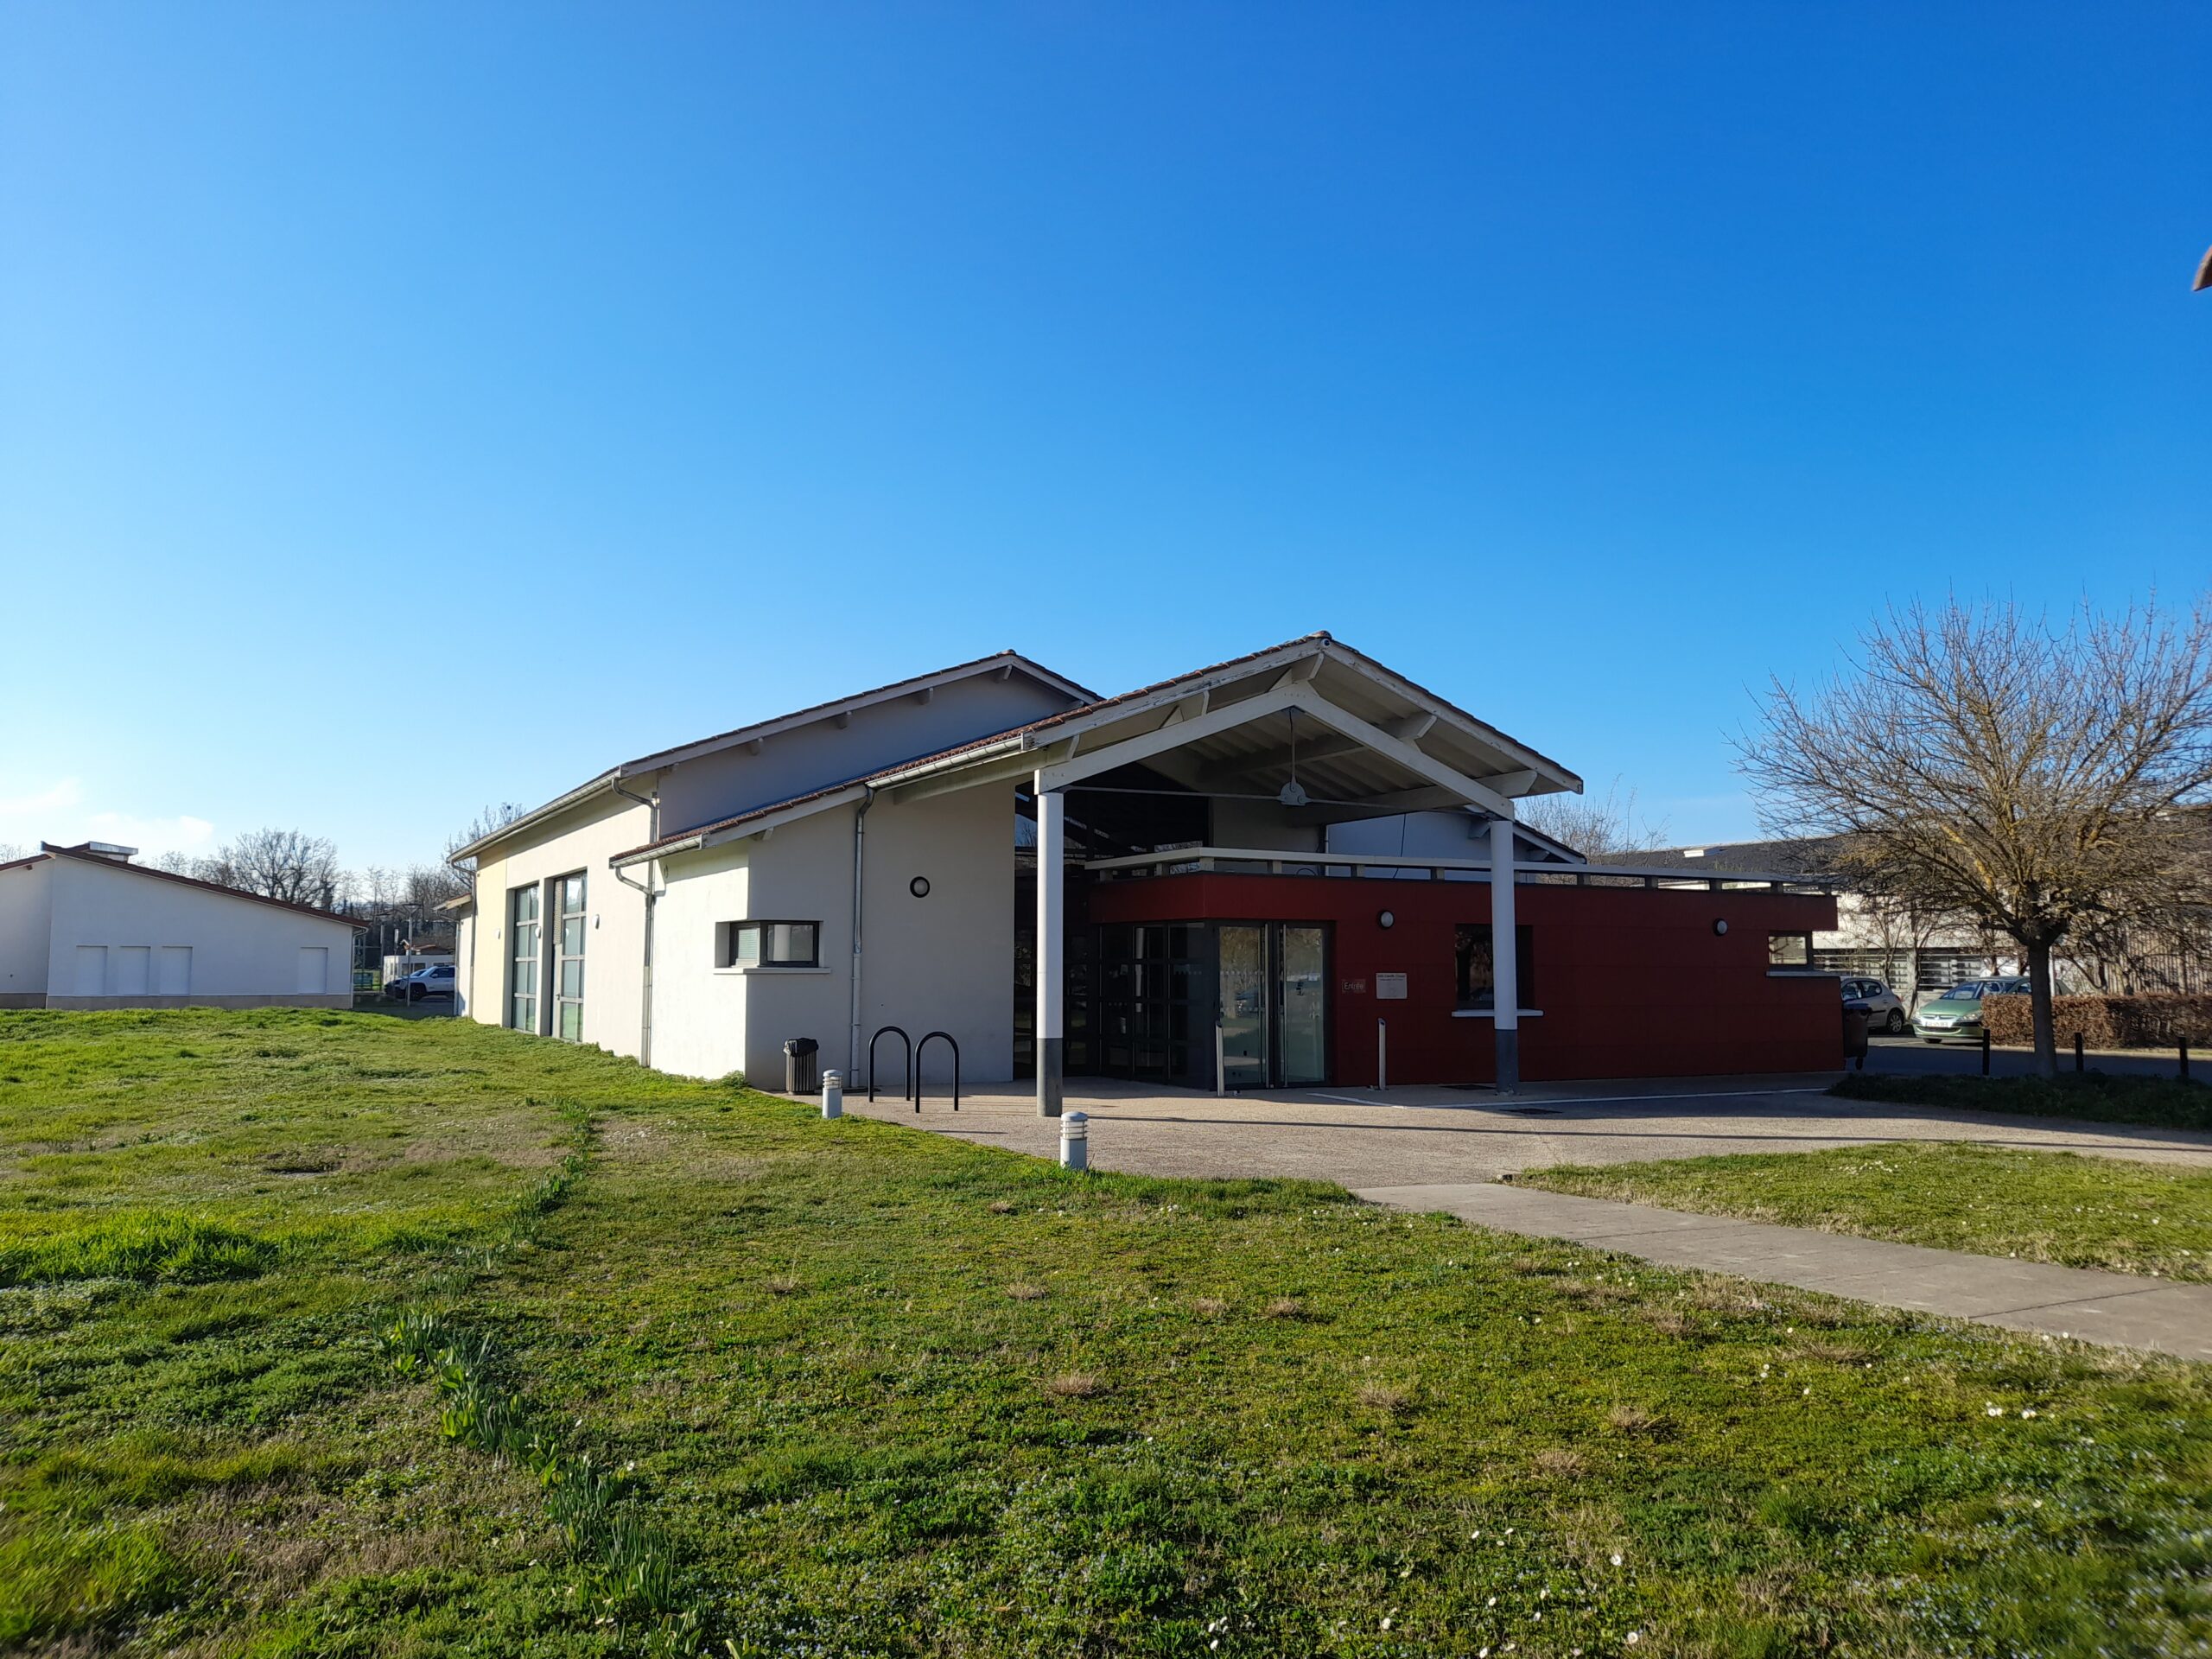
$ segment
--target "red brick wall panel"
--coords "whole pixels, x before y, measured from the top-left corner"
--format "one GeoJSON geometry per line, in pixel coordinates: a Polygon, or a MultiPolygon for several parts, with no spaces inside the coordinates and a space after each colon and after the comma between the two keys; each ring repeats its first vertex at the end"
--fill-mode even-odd
{"type": "MultiPolygon", "coordinates": [[[[1833,976],[1770,976],[1766,963],[1769,931],[1825,931],[1836,925],[1833,898],[1754,890],[1721,892],[1540,885],[1516,888],[1518,922],[1534,929],[1534,987],[1522,1004],[1542,1012],[1521,1022],[1522,1076],[1529,1081],[1829,1070],[1841,1066],[1840,1003],[1833,976]]],[[[1086,893],[1092,921],[1282,920],[1331,925],[1336,1084],[1359,1087],[1374,1083],[1376,1018],[1388,1020],[1390,1077],[1401,1083],[1489,1082],[1494,1077],[1494,1027],[1488,1018],[1455,1018],[1455,928],[1491,920],[1487,883],[1195,874],[1099,883],[1086,893]],[[1374,994],[1377,974],[1405,973],[1408,998],[1380,1001],[1374,994]],[[1376,919],[1385,908],[1397,918],[1387,931],[1376,919]]]]}

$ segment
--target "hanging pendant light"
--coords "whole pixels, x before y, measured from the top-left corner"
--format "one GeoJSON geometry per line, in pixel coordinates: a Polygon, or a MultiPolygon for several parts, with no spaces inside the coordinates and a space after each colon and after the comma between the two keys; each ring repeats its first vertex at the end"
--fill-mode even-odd
{"type": "Polygon", "coordinates": [[[1278,793],[1278,801],[1286,808],[1303,807],[1308,804],[1308,795],[1296,779],[1296,709],[1286,710],[1290,724],[1290,778],[1278,793]]]}

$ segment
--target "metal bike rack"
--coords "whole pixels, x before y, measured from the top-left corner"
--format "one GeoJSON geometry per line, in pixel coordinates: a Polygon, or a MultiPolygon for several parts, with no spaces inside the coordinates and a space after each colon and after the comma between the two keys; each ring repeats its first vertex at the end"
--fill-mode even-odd
{"type": "Polygon", "coordinates": [[[894,1025],[879,1028],[871,1039],[868,1046],[869,1079],[868,1098],[872,1103],[875,1100],[877,1072],[875,1059],[876,1043],[886,1034],[897,1034],[905,1048],[904,1075],[901,1099],[914,1099],[918,1112],[915,1045],[904,1029],[894,1025]]]}
{"type": "Polygon", "coordinates": [[[920,1112],[922,1083],[920,1061],[928,1042],[942,1039],[952,1051],[951,1107],[956,1113],[959,1109],[960,1091],[960,1054],[957,1042],[946,1032],[938,1030],[927,1033],[916,1046],[913,1057],[913,1101],[916,1112],[920,1112]]]}

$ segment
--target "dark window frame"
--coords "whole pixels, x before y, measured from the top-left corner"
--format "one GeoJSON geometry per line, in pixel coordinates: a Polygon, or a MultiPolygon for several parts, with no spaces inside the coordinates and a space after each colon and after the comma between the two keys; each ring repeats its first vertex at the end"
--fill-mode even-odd
{"type": "Polygon", "coordinates": [[[1810,931],[1796,930],[1772,930],[1768,932],[1768,969],[1773,971],[1815,971],[1810,931]],[[1781,941],[1796,941],[1802,954],[1798,959],[1791,960],[1777,955],[1776,946],[1781,941]]]}
{"type": "Polygon", "coordinates": [[[821,967],[822,924],[818,919],[788,918],[734,919],[720,925],[717,930],[717,968],[755,969],[817,969],[821,967]],[[810,950],[807,957],[770,957],[766,954],[772,930],[778,928],[808,929],[810,950]],[[749,931],[760,934],[760,944],[753,959],[746,961],[738,946],[741,936],[749,931]]]}
{"type": "MultiPolygon", "coordinates": [[[[1493,923],[1456,923],[1454,932],[1454,974],[1455,1008],[1495,1012],[1495,944],[1493,923]],[[1472,987],[1471,976],[1478,941],[1488,982],[1478,989],[1472,987]]],[[[1536,995],[1535,931],[1533,925],[1516,923],[1516,990],[1520,1008],[1530,1007],[1536,995]]]]}

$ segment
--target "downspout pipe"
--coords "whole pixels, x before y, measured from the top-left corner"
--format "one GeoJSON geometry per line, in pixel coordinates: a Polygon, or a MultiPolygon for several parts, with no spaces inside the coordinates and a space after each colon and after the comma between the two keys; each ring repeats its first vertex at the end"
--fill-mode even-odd
{"type": "Polygon", "coordinates": [[[877,792],[870,785],[856,806],[854,833],[849,1052],[846,1077],[858,1087],[861,1034],[863,934],[863,887],[866,818],[877,792]]]}
{"type": "MultiPolygon", "coordinates": [[[[651,1068],[654,987],[655,911],[657,896],[658,860],[647,865],[647,879],[643,884],[631,880],[620,868],[613,870],[617,880],[642,893],[644,902],[639,1064],[651,1068]]],[[[626,789],[618,779],[611,786],[616,793],[649,808],[648,843],[659,841],[661,833],[660,804],[657,787],[650,798],[626,789]]]]}

